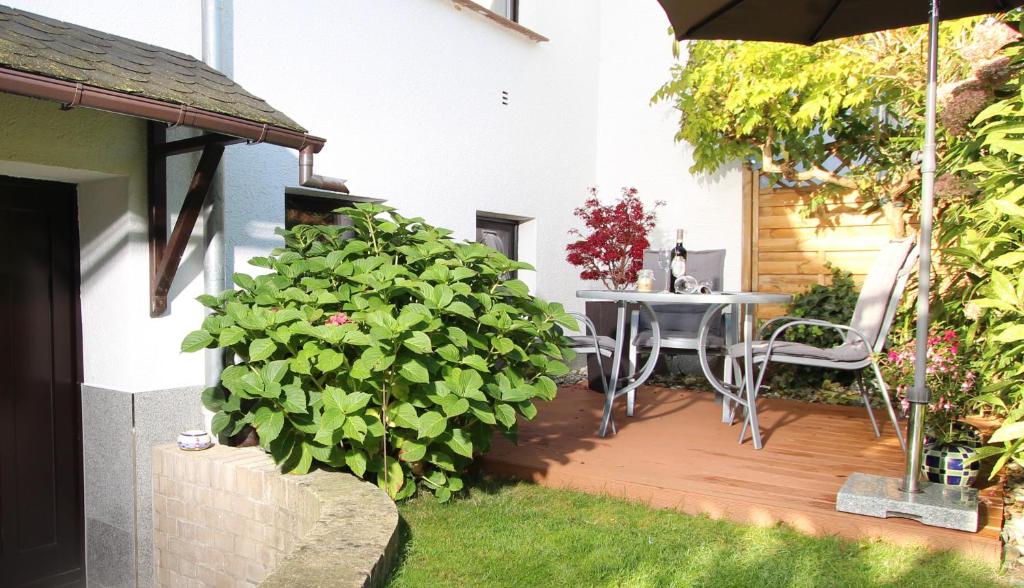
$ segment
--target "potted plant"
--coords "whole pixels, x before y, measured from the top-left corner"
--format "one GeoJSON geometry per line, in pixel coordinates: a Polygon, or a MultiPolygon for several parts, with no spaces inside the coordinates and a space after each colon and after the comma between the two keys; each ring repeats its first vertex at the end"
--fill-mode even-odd
{"type": "MultiPolygon", "coordinates": [[[[596,187],[591,187],[584,204],[574,210],[574,215],[583,221],[585,230],[573,229],[569,233],[578,239],[567,245],[566,261],[580,269],[580,279],[599,281],[609,290],[623,290],[636,282],[638,273],[643,267],[643,253],[650,245],[648,235],[656,223],[656,209],[665,203],[657,201],[648,210],[638,196],[636,187],[623,187],[619,198],[611,204],[601,204],[596,187]]],[[[615,337],[616,316],[614,303],[587,301],[586,314],[594,323],[599,335],[615,337]]],[[[588,360],[588,378],[591,389],[601,390],[596,361],[591,356],[588,360]]]]}
{"type": "MultiPolygon", "coordinates": [[[[969,405],[976,393],[976,374],[967,368],[960,352],[960,342],[954,330],[934,331],[928,340],[926,382],[931,394],[931,401],[926,412],[925,425],[925,445],[922,468],[929,481],[950,485],[972,486],[978,475],[980,463],[973,458],[980,443],[978,431],[964,420],[970,415],[969,405]]],[[[914,384],[915,340],[889,351],[882,363],[888,381],[896,386],[896,392],[905,413],[909,408],[907,393],[914,384]]]]}

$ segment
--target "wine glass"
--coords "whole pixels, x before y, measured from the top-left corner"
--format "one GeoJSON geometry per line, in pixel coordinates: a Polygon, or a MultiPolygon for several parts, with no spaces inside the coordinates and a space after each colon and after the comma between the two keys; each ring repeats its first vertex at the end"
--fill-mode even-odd
{"type": "Polygon", "coordinates": [[[671,271],[672,249],[663,249],[658,251],[658,265],[665,274],[666,277],[663,292],[669,292],[669,286],[672,280],[671,271]]]}

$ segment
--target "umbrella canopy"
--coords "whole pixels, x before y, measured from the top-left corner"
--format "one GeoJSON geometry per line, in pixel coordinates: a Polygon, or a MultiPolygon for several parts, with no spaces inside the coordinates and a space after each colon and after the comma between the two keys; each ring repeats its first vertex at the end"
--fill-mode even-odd
{"type": "MultiPolygon", "coordinates": [[[[785,42],[806,44],[878,31],[928,23],[931,3],[926,0],[659,0],[668,16],[678,39],[723,39],[785,42]]],[[[941,19],[952,19],[1004,11],[1023,5],[1024,0],[942,0],[941,5],[941,19]]]]}
{"type": "Polygon", "coordinates": [[[920,262],[917,309],[915,375],[914,387],[907,395],[911,403],[905,476],[901,487],[907,494],[920,492],[919,476],[925,409],[930,399],[926,383],[927,341],[929,330],[929,296],[931,269],[930,257],[936,163],[935,141],[938,46],[938,23],[940,19],[952,19],[1004,11],[1024,5],[1024,0],[941,0],[927,0],[659,0],[672,23],[677,39],[725,39],[813,44],[825,40],[914,25],[929,23],[928,78],[925,134],[921,167],[920,262]]]}

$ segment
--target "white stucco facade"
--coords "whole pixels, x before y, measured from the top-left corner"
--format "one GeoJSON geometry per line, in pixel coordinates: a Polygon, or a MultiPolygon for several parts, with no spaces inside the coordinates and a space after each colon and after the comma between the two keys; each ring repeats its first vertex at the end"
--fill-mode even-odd
{"type": "MultiPolygon", "coordinates": [[[[563,258],[575,209],[595,184],[609,200],[624,186],[636,185],[645,201],[666,200],[651,244],[665,246],[676,228],[687,229],[689,249],[728,248],[726,287],[739,286],[741,185],[738,168],[709,178],[689,175],[689,147],[673,142],[678,118],[671,108],[648,104],[672,63],[666,18],[656,3],[615,0],[521,0],[519,22],[551,40],[539,43],[446,0],[307,0],[297,3],[250,0],[228,3],[229,76],[329,142],[316,161],[317,173],[347,178],[352,193],[382,199],[408,214],[454,230],[458,238],[473,238],[477,211],[521,217],[520,256],[539,270],[529,281],[539,295],[581,309],[573,291],[584,285],[563,258]]],[[[81,208],[83,343],[85,383],[126,390],[158,389],[202,382],[202,356],[178,353],[180,338],[201,322],[202,309],[191,300],[202,291],[201,224],[173,286],[169,315],[149,319],[145,199],[145,123],[127,118],[85,111],[59,112],[53,103],[0,96],[0,119],[6,139],[0,141],[0,173],[78,182],[81,208]],[[76,129],[54,149],[37,130],[55,133],[76,129]]],[[[272,230],[283,223],[285,189],[297,185],[297,153],[277,146],[229,146],[223,164],[228,271],[246,271],[246,260],[280,244],[272,230]]],[[[59,0],[7,0],[15,7],[199,56],[201,54],[200,0],[166,3],[158,0],[70,2],[59,0]]],[[[180,189],[170,191],[170,206],[176,210],[190,173],[186,157],[168,169],[180,189]]]]}

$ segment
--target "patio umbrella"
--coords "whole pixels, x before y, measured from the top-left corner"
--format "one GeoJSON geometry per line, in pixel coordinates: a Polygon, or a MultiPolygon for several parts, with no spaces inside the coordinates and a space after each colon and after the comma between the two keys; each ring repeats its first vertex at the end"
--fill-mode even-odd
{"type": "Polygon", "coordinates": [[[908,495],[920,492],[919,478],[924,412],[929,400],[925,379],[929,308],[930,270],[930,253],[933,213],[933,190],[936,166],[935,135],[938,44],[938,26],[940,19],[952,19],[1004,11],[1021,6],[1024,0],[941,0],[931,0],[658,0],[668,16],[678,39],[722,39],[783,42],[807,44],[888,29],[929,23],[929,32],[926,125],[921,170],[922,184],[919,252],[920,256],[915,384],[908,395],[911,405],[905,475],[901,490],[908,495]]]}

